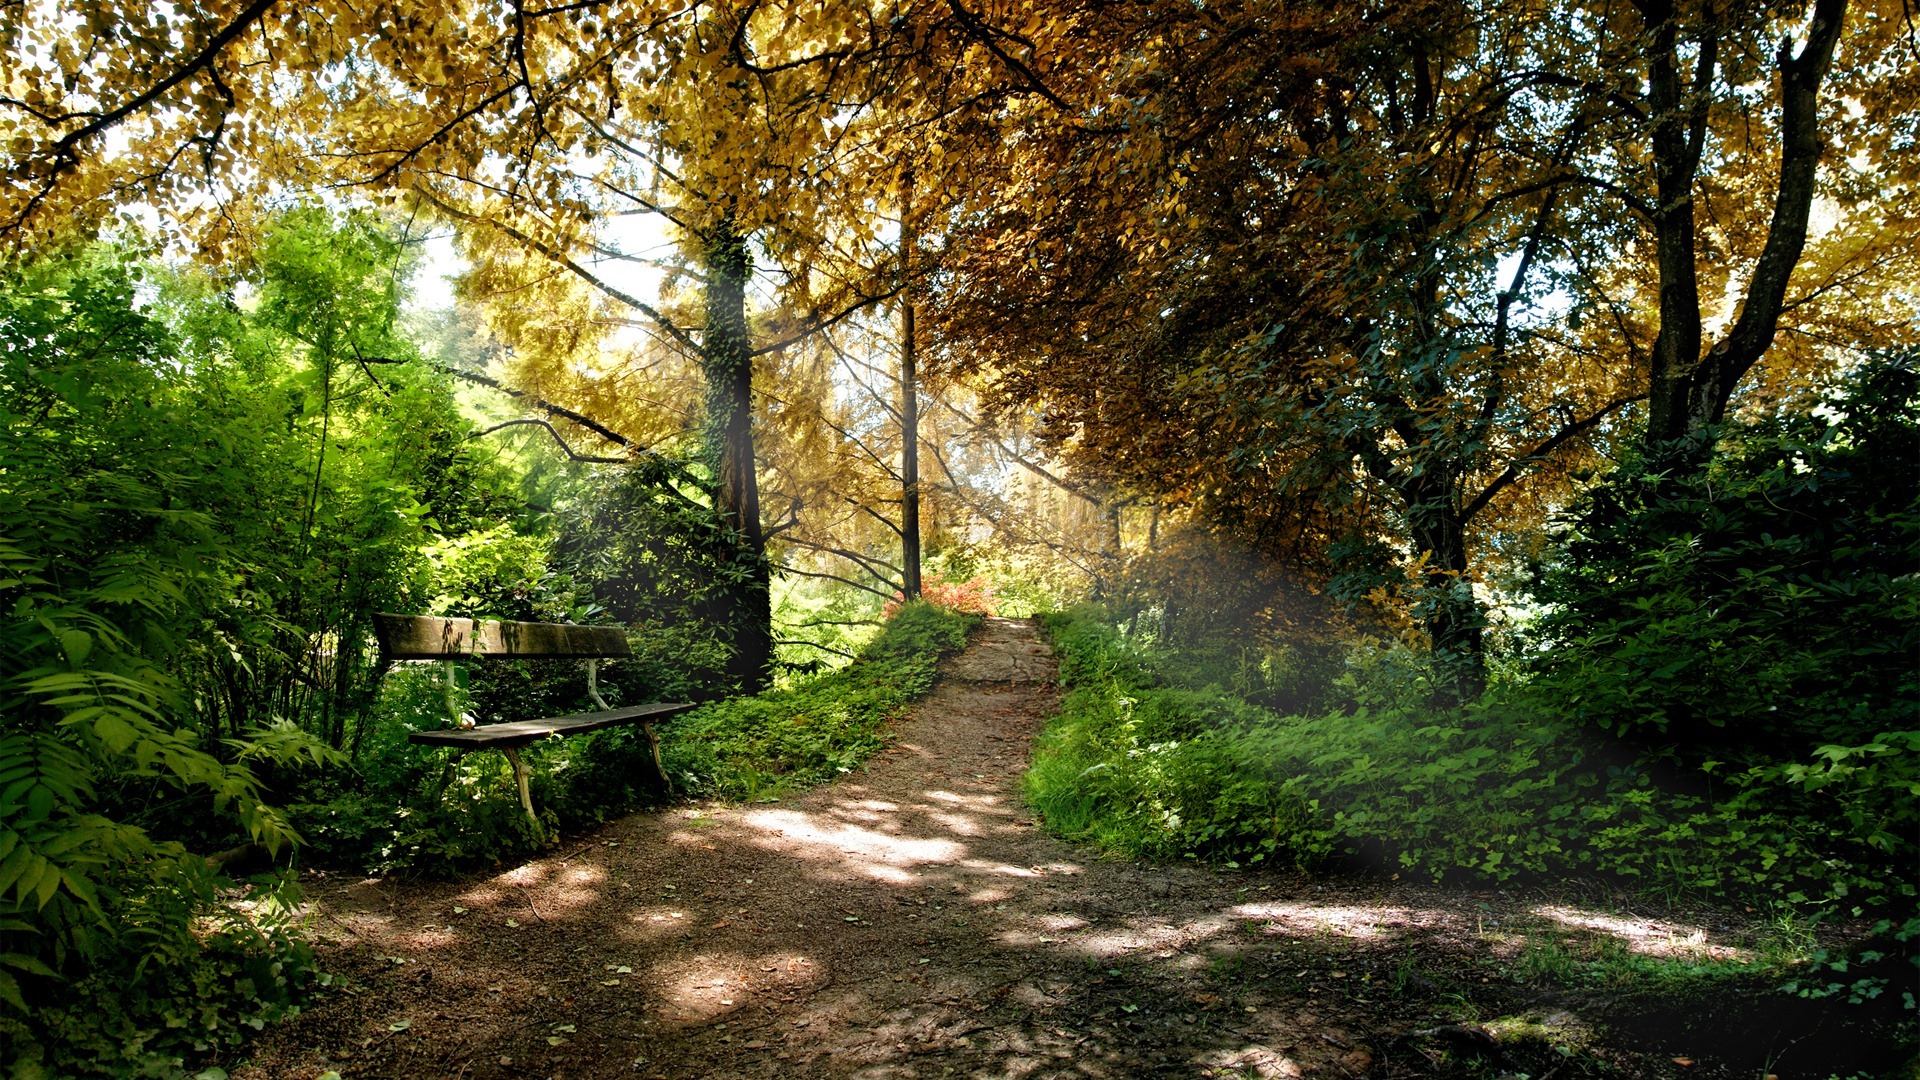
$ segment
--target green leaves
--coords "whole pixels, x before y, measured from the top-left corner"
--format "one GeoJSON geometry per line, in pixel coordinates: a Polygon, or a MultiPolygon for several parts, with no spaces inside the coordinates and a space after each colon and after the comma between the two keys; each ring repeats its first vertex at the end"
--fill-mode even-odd
{"type": "MultiPolygon", "coordinates": [[[[135,274],[136,256],[104,247],[7,270],[0,278],[0,691],[0,954],[32,959],[5,968],[0,1001],[87,1002],[92,979],[118,980],[139,965],[179,975],[211,954],[195,922],[229,915],[204,866],[155,836],[220,842],[238,833],[277,850],[296,838],[284,815],[267,803],[252,768],[339,764],[339,730],[302,730],[300,720],[350,714],[371,658],[357,646],[368,610],[403,598],[417,567],[424,472],[448,478],[455,489],[470,478],[449,397],[428,380],[398,372],[377,386],[358,368],[319,374],[307,352],[320,340],[394,355],[395,248],[371,221],[357,221],[338,245],[328,242],[332,220],[312,213],[285,219],[288,248],[257,268],[256,286],[272,295],[271,319],[242,310],[212,277],[161,269],[135,274]],[[295,303],[283,279],[304,289],[295,303]],[[50,989],[51,971],[70,985],[50,989]]],[[[148,1031],[178,1029],[164,1014],[183,1006],[164,995],[129,1005],[127,1030],[102,1061],[139,1056],[148,1031]]],[[[168,991],[224,1001],[232,992],[185,984],[168,991]]]]}
{"type": "Polygon", "coordinates": [[[1920,558],[1920,456],[1920,381],[1912,359],[1887,358],[1864,365],[1827,395],[1822,409],[1725,429],[1716,456],[1703,472],[1674,474],[1631,461],[1592,489],[1562,523],[1561,548],[1542,574],[1535,596],[1551,605],[1538,625],[1532,663],[1544,697],[1576,702],[1575,716],[1632,738],[1653,730],[1679,742],[1688,761],[1710,757],[1798,759],[1824,743],[1864,744],[1879,732],[1920,721],[1920,681],[1908,659],[1920,644],[1920,582],[1910,571],[1920,558]]]}
{"type": "Polygon", "coordinates": [[[1377,702],[1343,711],[1291,716],[1245,707],[1216,687],[1196,690],[1168,684],[1190,673],[1167,661],[1156,679],[1151,655],[1099,624],[1097,611],[1087,609],[1047,618],[1070,690],[1061,713],[1041,736],[1027,780],[1029,798],[1055,831],[1132,852],[1238,861],[1283,854],[1299,862],[1359,851],[1437,878],[1463,870],[1494,881],[1532,874],[1602,873],[1656,887],[1797,904],[1913,905],[1914,885],[1904,879],[1920,824],[1920,733],[1891,731],[1858,746],[1826,746],[1809,762],[1772,762],[1730,772],[1718,761],[1712,799],[1693,793],[1689,776],[1667,781],[1671,762],[1626,755],[1525,687],[1498,687],[1489,700],[1436,724],[1419,694],[1392,696],[1353,685],[1348,692],[1377,702]]]}
{"type": "Polygon", "coordinates": [[[884,745],[883,725],[931,687],[939,658],[964,646],[967,634],[979,620],[925,603],[905,604],[855,663],[786,689],[711,704],[674,720],[663,743],[663,756],[677,784],[691,790],[729,798],[752,799],[828,781],[855,767],[884,745]]]}

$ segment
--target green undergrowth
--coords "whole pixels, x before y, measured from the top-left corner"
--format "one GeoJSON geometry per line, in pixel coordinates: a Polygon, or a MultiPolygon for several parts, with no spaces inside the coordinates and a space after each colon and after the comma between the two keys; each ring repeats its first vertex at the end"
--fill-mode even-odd
{"type": "Polygon", "coordinates": [[[1811,950],[1787,951],[1776,946],[1756,955],[1738,959],[1706,959],[1684,956],[1651,956],[1636,952],[1627,944],[1610,935],[1564,935],[1540,934],[1529,938],[1511,964],[1511,975],[1518,981],[1548,986],[1656,990],[1678,995],[1717,981],[1765,976],[1782,976],[1809,957],[1811,950]]]}
{"type": "Polygon", "coordinates": [[[690,794],[736,800],[776,797],[826,781],[853,770],[886,744],[885,724],[932,687],[939,658],[961,648],[980,618],[922,602],[903,605],[855,662],[792,687],[706,705],[670,723],[663,739],[663,761],[678,790],[690,794]]]}
{"type": "Polygon", "coordinates": [[[0,957],[23,974],[24,1011],[0,1009],[0,1075],[10,1080],[50,1080],[57,1077],[177,1077],[191,1074],[190,1061],[239,1044],[265,1026],[297,1014],[319,985],[327,982],[301,932],[297,913],[298,893],[284,876],[269,875],[239,884],[218,874],[199,856],[170,851],[106,876],[97,898],[101,910],[65,929],[78,947],[60,972],[15,953],[0,957]]]}
{"type": "Polygon", "coordinates": [[[1083,607],[1043,618],[1059,654],[1069,695],[1039,741],[1027,782],[1028,799],[1057,833],[1132,854],[1203,859],[1230,865],[1277,862],[1305,867],[1356,859],[1396,873],[1488,881],[1573,874],[1611,878],[1643,892],[1789,904],[1805,910],[1905,920],[1912,914],[1914,838],[1888,834],[1888,801],[1911,789],[1920,744],[1888,735],[1863,748],[1831,747],[1808,762],[1686,775],[1553,712],[1517,684],[1463,710],[1437,712],[1400,689],[1391,658],[1357,652],[1338,688],[1346,703],[1319,714],[1284,716],[1246,703],[1216,687],[1182,686],[1148,649],[1127,640],[1097,608],[1083,607]]]}
{"type": "MultiPolygon", "coordinates": [[[[1576,879],[1670,903],[1701,901],[1767,911],[1790,933],[1764,934],[1742,954],[1640,955],[1609,935],[1532,930],[1515,941],[1500,982],[1513,994],[1552,1002],[1613,1001],[1623,1017],[1690,1017],[1702,1004],[1752,1001],[1806,1024],[1843,1021],[1869,1032],[1909,1031],[1890,1056],[1912,1053],[1915,839],[1895,802],[1916,782],[1914,741],[1882,735],[1868,749],[1829,747],[1811,761],[1692,771],[1552,710],[1525,681],[1512,678],[1466,709],[1437,710],[1411,692],[1413,660],[1402,652],[1355,650],[1322,711],[1290,716],[1256,706],[1217,685],[1187,684],[1179,657],[1127,638],[1102,609],[1087,606],[1041,617],[1059,656],[1067,695],[1036,743],[1025,794],[1051,832],[1128,856],[1202,861],[1227,867],[1280,864],[1309,869],[1362,866],[1399,877],[1478,884],[1576,879]],[[1846,948],[1821,950],[1810,927],[1830,918],[1859,920],[1846,948]]],[[[1490,1076],[1519,1064],[1552,1066],[1569,1076],[1596,1075],[1570,1032],[1486,1023],[1513,1002],[1482,993],[1485,976],[1456,984],[1504,1056],[1435,1075],[1490,1076]]],[[[1417,985],[1411,949],[1395,990],[1417,985]]]]}

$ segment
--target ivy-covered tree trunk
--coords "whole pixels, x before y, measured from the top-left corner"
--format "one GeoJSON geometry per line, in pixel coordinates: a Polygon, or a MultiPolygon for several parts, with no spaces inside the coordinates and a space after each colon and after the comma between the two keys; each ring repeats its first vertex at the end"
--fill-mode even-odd
{"type": "Polygon", "coordinates": [[[729,671],[743,691],[759,691],[770,682],[772,654],[770,572],[760,514],[752,426],[752,355],[745,311],[745,290],[751,267],[744,236],[738,235],[730,219],[724,219],[708,238],[705,254],[705,328],[700,356],[707,384],[702,448],[713,477],[715,509],[725,524],[735,531],[737,546],[730,616],[734,653],[729,671]]]}
{"type": "Polygon", "coordinates": [[[1460,511],[1455,483],[1443,476],[1434,482],[1408,484],[1405,493],[1411,532],[1418,551],[1425,555],[1422,587],[1415,610],[1431,642],[1435,676],[1435,699],[1445,707],[1477,699],[1487,686],[1484,638],[1485,613],[1472,591],[1466,535],[1466,519],[1460,511]]]}

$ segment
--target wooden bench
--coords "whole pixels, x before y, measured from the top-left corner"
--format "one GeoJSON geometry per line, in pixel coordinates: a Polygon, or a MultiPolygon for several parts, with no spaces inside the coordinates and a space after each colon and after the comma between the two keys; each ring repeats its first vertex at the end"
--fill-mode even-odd
{"type": "Polygon", "coordinates": [[[610,709],[596,688],[598,660],[632,655],[624,629],[615,627],[376,614],[373,621],[386,660],[439,660],[446,666],[443,683],[454,728],[410,733],[411,743],[452,747],[464,751],[489,748],[502,750],[511,765],[521,805],[538,826],[539,820],[532,803],[527,769],[518,751],[539,740],[637,723],[647,738],[656,775],[662,785],[672,789],[660,760],[659,744],[651,723],[694,709],[692,703],[661,703],[610,709]],[[570,659],[584,660],[588,679],[588,695],[600,710],[545,719],[463,727],[454,696],[453,667],[458,661],[485,659],[570,659]]]}

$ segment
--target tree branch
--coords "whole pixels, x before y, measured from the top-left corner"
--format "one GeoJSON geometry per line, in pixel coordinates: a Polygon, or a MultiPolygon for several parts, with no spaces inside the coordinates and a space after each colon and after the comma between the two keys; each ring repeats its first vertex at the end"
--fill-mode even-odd
{"type": "Polygon", "coordinates": [[[857,565],[877,580],[890,585],[897,585],[896,581],[874,567],[879,567],[896,574],[900,572],[899,568],[879,558],[866,556],[844,549],[800,538],[789,538],[786,543],[811,550],[840,557],[857,565]]]}
{"type": "Polygon", "coordinates": [[[836,648],[810,641],[793,639],[776,639],[771,643],[777,646],[804,646],[835,654],[853,660],[859,658],[855,655],[836,648]]]}
{"type": "MultiPolygon", "coordinates": [[[[440,364],[432,364],[433,368],[454,377],[493,389],[531,407],[572,422],[609,441],[626,448],[631,455],[647,457],[673,477],[688,483],[700,491],[708,491],[708,485],[677,461],[648,446],[643,446],[583,414],[507,386],[488,376],[440,364]]],[[[387,358],[367,357],[365,363],[397,363],[404,362],[387,358]]]]}
{"type": "Polygon", "coordinates": [[[802,330],[795,334],[752,350],[752,355],[759,356],[781,350],[805,340],[815,334],[832,328],[848,318],[878,303],[892,298],[900,293],[905,285],[898,285],[878,294],[861,294],[856,303],[835,314],[824,319],[815,318],[809,319],[802,330]]]}
{"type": "Polygon", "coordinates": [[[519,426],[534,426],[544,429],[569,459],[576,462],[602,464],[628,464],[630,459],[578,454],[572,449],[550,421],[534,418],[522,418],[502,422],[469,436],[469,439],[478,439],[507,428],[519,426]]]}
{"type": "Polygon", "coordinates": [[[539,253],[557,265],[563,267],[605,295],[647,316],[652,323],[676,342],[696,354],[700,352],[700,343],[650,305],[604,281],[563,251],[508,224],[464,211],[452,206],[436,194],[424,188],[417,188],[416,192],[443,213],[467,223],[496,230],[539,253]]]}
{"type": "MultiPolygon", "coordinates": [[[[58,139],[52,147],[52,162],[43,179],[39,189],[0,231],[10,232],[20,227],[52,192],[61,176],[79,165],[77,148],[82,141],[111,129],[132,114],[149,106],[197,72],[211,66],[225,49],[264,17],[278,0],[255,0],[215,33],[199,51],[158,82],[114,108],[93,115],[93,119],[58,139]]],[[[60,119],[75,119],[88,113],[76,113],[60,119]]]]}
{"type": "Polygon", "coordinates": [[[859,582],[829,573],[803,570],[775,563],[774,568],[777,572],[794,574],[818,579],[833,580],[870,593],[888,602],[895,599],[892,595],[859,582]]]}
{"type": "Polygon", "coordinates": [[[1646,399],[1646,393],[1613,400],[1587,418],[1569,423],[1531,450],[1510,462],[1506,469],[1461,511],[1462,524],[1470,522],[1499,492],[1517,480],[1526,467],[1545,458],[1565,442],[1591,429],[1607,416],[1629,404],[1646,399]]]}
{"type": "Polygon", "coordinates": [[[1071,105],[1045,85],[1044,81],[1030,67],[1001,48],[996,39],[1000,34],[979,16],[970,11],[958,0],[949,0],[951,9],[958,21],[968,34],[983,45],[1008,68],[1020,76],[1026,82],[1026,88],[1038,94],[1069,117],[1078,117],[1078,112],[1071,105]]]}
{"type": "Polygon", "coordinates": [[[1818,126],[1818,89],[1831,64],[1846,12],[1847,0],[1816,0],[1807,42],[1798,56],[1791,56],[1784,42],[1780,50],[1781,156],[1776,201],[1765,245],[1752,273],[1745,302],[1733,328],[1707,355],[1721,398],[1707,422],[1717,421],[1727,393],[1773,342],[1791,275],[1804,251],[1821,147],[1818,126]]]}

